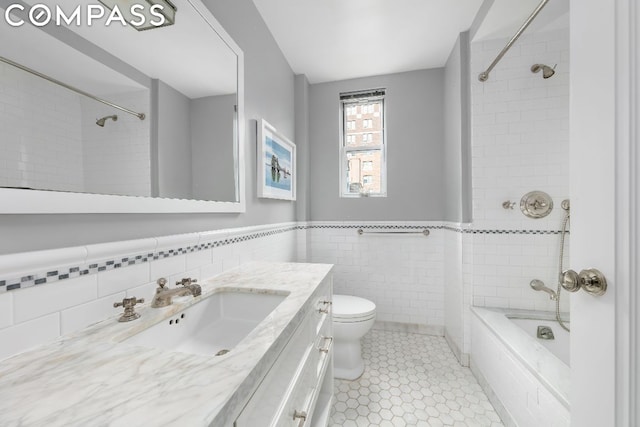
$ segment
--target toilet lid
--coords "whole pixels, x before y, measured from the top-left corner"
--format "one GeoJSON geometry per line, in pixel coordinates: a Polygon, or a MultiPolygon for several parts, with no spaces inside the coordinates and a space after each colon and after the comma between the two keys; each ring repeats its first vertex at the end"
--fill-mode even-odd
{"type": "Polygon", "coordinates": [[[333,308],[332,313],[334,319],[351,319],[358,318],[358,319],[371,317],[375,315],[376,306],[373,302],[363,298],[346,295],[341,295],[333,294],[333,308]]]}

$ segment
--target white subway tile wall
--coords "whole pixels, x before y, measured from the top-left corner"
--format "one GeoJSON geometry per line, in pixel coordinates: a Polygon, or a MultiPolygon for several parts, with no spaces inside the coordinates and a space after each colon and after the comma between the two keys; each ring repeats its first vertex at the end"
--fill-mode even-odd
{"type": "Polygon", "coordinates": [[[0,329],[7,327],[11,325],[13,321],[13,298],[12,293],[2,293],[0,296],[0,329]]]}
{"type": "Polygon", "coordinates": [[[81,98],[82,114],[82,130],[84,173],[84,185],[86,190],[93,193],[141,196],[149,196],[151,192],[151,151],[149,147],[150,135],[150,90],[136,90],[131,92],[105,94],[101,95],[110,101],[146,115],[145,121],[137,117],[117,110],[87,98],[81,98]],[[96,119],[116,114],[118,121],[107,120],[104,127],[96,126],[96,119]]]}
{"type": "Polygon", "coordinates": [[[333,272],[335,293],[353,295],[369,299],[377,305],[377,320],[382,321],[434,326],[444,326],[444,302],[443,271],[444,254],[442,248],[444,230],[432,228],[430,236],[424,237],[421,233],[409,235],[380,235],[370,234],[358,235],[357,230],[360,225],[372,226],[378,224],[389,226],[397,225],[430,226],[442,227],[440,222],[407,223],[319,222],[312,222],[308,231],[308,251],[307,258],[310,262],[329,263],[335,264],[333,272]]]}
{"type": "MultiPolygon", "coordinates": [[[[4,130],[0,143],[0,186],[23,187],[69,191],[137,195],[142,196],[150,194],[150,152],[149,147],[150,125],[149,117],[144,121],[77,94],[6,64],[0,64],[0,127],[4,130]],[[118,122],[109,122],[102,128],[96,125],[96,119],[113,114],[118,114],[118,122]]],[[[149,114],[150,99],[148,90],[136,90],[130,93],[100,94],[112,102],[149,114]]]]}
{"type": "Polygon", "coordinates": [[[480,82],[476,77],[495,57],[508,40],[502,39],[473,43],[471,47],[473,220],[475,229],[519,229],[558,230],[563,216],[560,202],[569,197],[569,171],[567,165],[569,154],[569,30],[563,30],[523,35],[492,72],[488,82],[480,82]],[[502,206],[503,201],[510,200],[519,203],[522,196],[533,189],[550,193],[555,205],[553,212],[546,218],[534,220],[523,216],[518,208],[506,211],[502,206]],[[553,66],[557,64],[555,76],[543,80],[541,73],[533,74],[530,69],[536,62],[553,66]]]}
{"type": "Polygon", "coordinates": [[[0,347],[0,360],[12,355],[47,342],[52,341],[60,336],[60,313],[54,313],[31,320],[0,329],[0,341],[2,344],[0,347]]]}
{"type": "Polygon", "coordinates": [[[97,275],[92,275],[62,281],[58,283],[49,284],[45,284],[24,289],[15,292],[13,298],[14,322],[19,323],[38,318],[46,314],[55,313],[59,312],[67,308],[89,302],[93,300],[97,299],[97,275]]]}
{"type": "MultiPolygon", "coordinates": [[[[559,247],[560,234],[530,235],[472,234],[473,255],[470,261],[472,265],[473,305],[480,306],[524,309],[550,311],[555,311],[555,304],[546,293],[534,291],[529,286],[532,279],[542,280],[547,286],[555,290],[558,283],[559,247]]],[[[562,294],[560,307],[562,311],[569,311],[569,293],[562,294]]],[[[564,268],[568,268],[569,238],[565,242],[564,268]]]]}
{"type": "Polygon", "coordinates": [[[0,186],[6,186],[83,191],[83,180],[81,124],[81,112],[79,95],[6,64],[0,64],[0,127],[3,131],[0,146],[0,186]]]}
{"type": "Polygon", "coordinates": [[[462,310],[463,328],[463,332],[462,353],[469,355],[471,347],[471,318],[472,314],[470,308],[473,304],[473,240],[474,236],[471,234],[463,234],[462,241],[462,268],[463,290],[463,306],[462,310]]]}
{"type": "MultiPolygon", "coordinates": [[[[463,340],[463,312],[464,308],[463,269],[462,271],[463,257],[462,248],[463,234],[448,230],[444,230],[443,235],[444,257],[444,287],[445,299],[444,301],[445,329],[447,339],[456,357],[461,363],[465,364],[466,360],[462,360],[463,340]]],[[[446,224],[454,228],[460,226],[457,224],[446,224]]]]}
{"type": "MultiPolygon", "coordinates": [[[[60,334],[62,335],[71,333],[82,329],[88,325],[98,322],[110,317],[114,316],[114,312],[113,303],[122,301],[127,295],[123,292],[109,294],[105,297],[93,300],[87,303],[76,305],[60,312],[60,317],[61,327],[60,334]]],[[[55,284],[48,286],[56,286],[55,284]]]]}
{"type": "MultiPolygon", "coordinates": [[[[565,211],[559,207],[563,199],[569,198],[569,171],[567,165],[569,153],[569,29],[560,30],[524,35],[495,68],[487,82],[481,83],[476,77],[493,59],[506,43],[506,39],[479,42],[471,44],[472,94],[472,149],[473,229],[540,230],[560,230],[565,211]],[[545,191],[553,198],[554,208],[550,215],[541,219],[532,219],[525,216],[518,210],[521,196],[533,190],[545,191]],[[536,62],[556,66],[556,75],[544,80],[541,74],[533,74],[530,69],[536,62]],[[503,209],[502,203],[508,200],[517,203],[514,209],[503,209]]],[[[470,236],[470,247],[464,257],[464,279],[472,293],[464,295],[473,305],[554,311],[556,305],[547,295],[530,289],[529,284],[532,279],[541,279],[552,289],[556,289],[558,278],[559,234],[475,234],[470,236]]],[[[566,292],[560,306],[563,311],[568,311],[569,299],[566,292]]],[[[568,266],[569,238],[567,234],[564,265],[568,266]]]]}
{"type": "MultiPolygon", "coordinates": [[[[228,230],[223,232],[182,235],[113,243],[76,248],[37,252],[32,259],[32,270],[27,270],[28,264],[20,262],[29,254],[13,254],[0,256],[0,265],[12,266],[17,261],[25,273],[42,271],[54,266],[50,261],[61,259],[69,264],[71,254],[77,255],[73,265],[82,265],[88,262],[108,261],[131,255],[131,250],[136,249],[138,254],[163,253],[192,245],[261,234],[259,238],[251,238],[235,243],[228,242],[212,248],[155,259],[133,265],[123,263],[123,267],[101,271],[95,269],[88,275],[7,291],[0,294],[0,359],[23,351],[108,318],[118,316],[121,310],[113,308],[113,303],[122,300],[125,296],[151,299],[157,286],[155,280],[164,275],[171,282],[187,276],[202,279],[213,276],[242,263],[253,261],[296,261],[301,230],[294,228],[296,224],[288,223],[228,230]],[[102,255],[110,255],[105,258],[97,259],[102,255]]],[[[17,274],[15,269],[0,269],[0,277],[17,274]]]]}
{"type": "Polygon", "coordinates": [[[98,291],[98,297],[101,297],[125,291],[131,288],[131,284],[139,284],[149,281],[150,273],[150,263],[143,263],[122,268],[102,272],[97,275],[98,291]]]}
{"type": "MultiPolygon", "coordinates": [[[[560,230],[565,213],[560,206],[562,200],[569,198],[569,173],[567,161],[569,154],[569,29],[551,31],[524,35],[499,63],[486,83],[479,82],[476,76],[491,62],[506,43],[507,39],[479,42],[471,44],[473,228],[477,230],[560,230]],[[531,219],[520,213],[519,204],[523,195],[534,190],[545,191],[553,198],[554,210],[544,219],[531,219]],[[539,63],[553,66],[557,64],[555,75],[548,79],[531,72],[531,65],[539,63]],[[504,201],[515,202],[515,209],[503,209],[504,201]]],[[[569,425],[569,413],[506,349],[470,312],[469,306],[482,306],[554,311],[555,304],[546,293],[533,291],[528,284],[535,278],[555,290],[558,283],[560,234],[479,233],[462,235],[463,325],[462,353],[470,354],[472,370],[480,378],[487,378],[490,387],[519,426],[569,425]]],[[[565,235],[564,269],[569,267],[569,235],[565,235]]],[[[569,311],[569,295],[565,292],[561,297],[560,311],[569,311]]]]}

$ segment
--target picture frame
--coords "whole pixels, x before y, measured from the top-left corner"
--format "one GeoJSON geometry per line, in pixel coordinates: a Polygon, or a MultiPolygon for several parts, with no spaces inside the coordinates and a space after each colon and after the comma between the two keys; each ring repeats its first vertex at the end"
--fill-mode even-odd
{"type": "Polygon", "coordinates": [[[257,181],[258,197],[293,201],[296,200],[296,179],[297,175],[296,164],[296,145],[273,127],[263,118],[258,124],[257,129],[257,181]]]}

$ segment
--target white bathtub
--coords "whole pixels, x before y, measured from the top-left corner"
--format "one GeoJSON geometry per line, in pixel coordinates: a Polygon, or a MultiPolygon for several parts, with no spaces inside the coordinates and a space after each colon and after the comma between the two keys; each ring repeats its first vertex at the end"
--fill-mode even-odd
{"type": "MultiPolygon", "coordinates": [[[[569,332],[563,329],[556,320],[547,320],[546,318],[534,319],[512,314],[506,314],[508,318],[527,333],[527,334],[535,339],[568,366],[570,366],[570,351],[569,332]],[[537,334],[538,326],[545,326],[552,329],[554,336],[554,340],[549,340],[541,339],[537,338],[537,334]]],[[[569,322],[564,322],[566,326],[570,327],[569,322]]]]}
{"type": "Polygon", "coordinates": [[[532,427],[570,426],[569,405],[570,367],[562,359],[569,360],[569,336],[553,319],[553,313],[518,310],[489,309],[472,307],[470,364],[473,371],[507,426],[532,427]],[[551,327],[556,338],[553,342],[536,338],[538,324],[551,327]]]}

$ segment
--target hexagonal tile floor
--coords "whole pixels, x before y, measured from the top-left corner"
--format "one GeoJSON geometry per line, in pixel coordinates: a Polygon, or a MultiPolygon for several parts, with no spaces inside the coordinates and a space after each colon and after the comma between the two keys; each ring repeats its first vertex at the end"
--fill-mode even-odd
{"type": "Polygon", "coordinates": [[[413,426],[428,427],[443,426],[466,427],[494,427],[503,426],[502,422],[469,369],[459,364],[443,337],[429,336],[409,333],[372,330],[363,339],[363,356],[366,366],[364,374],[355,381],[335,380],[335,398],[331,413],[330,426],[350,427],[365,427],[378,426],[382,427],[413,426]]]}

